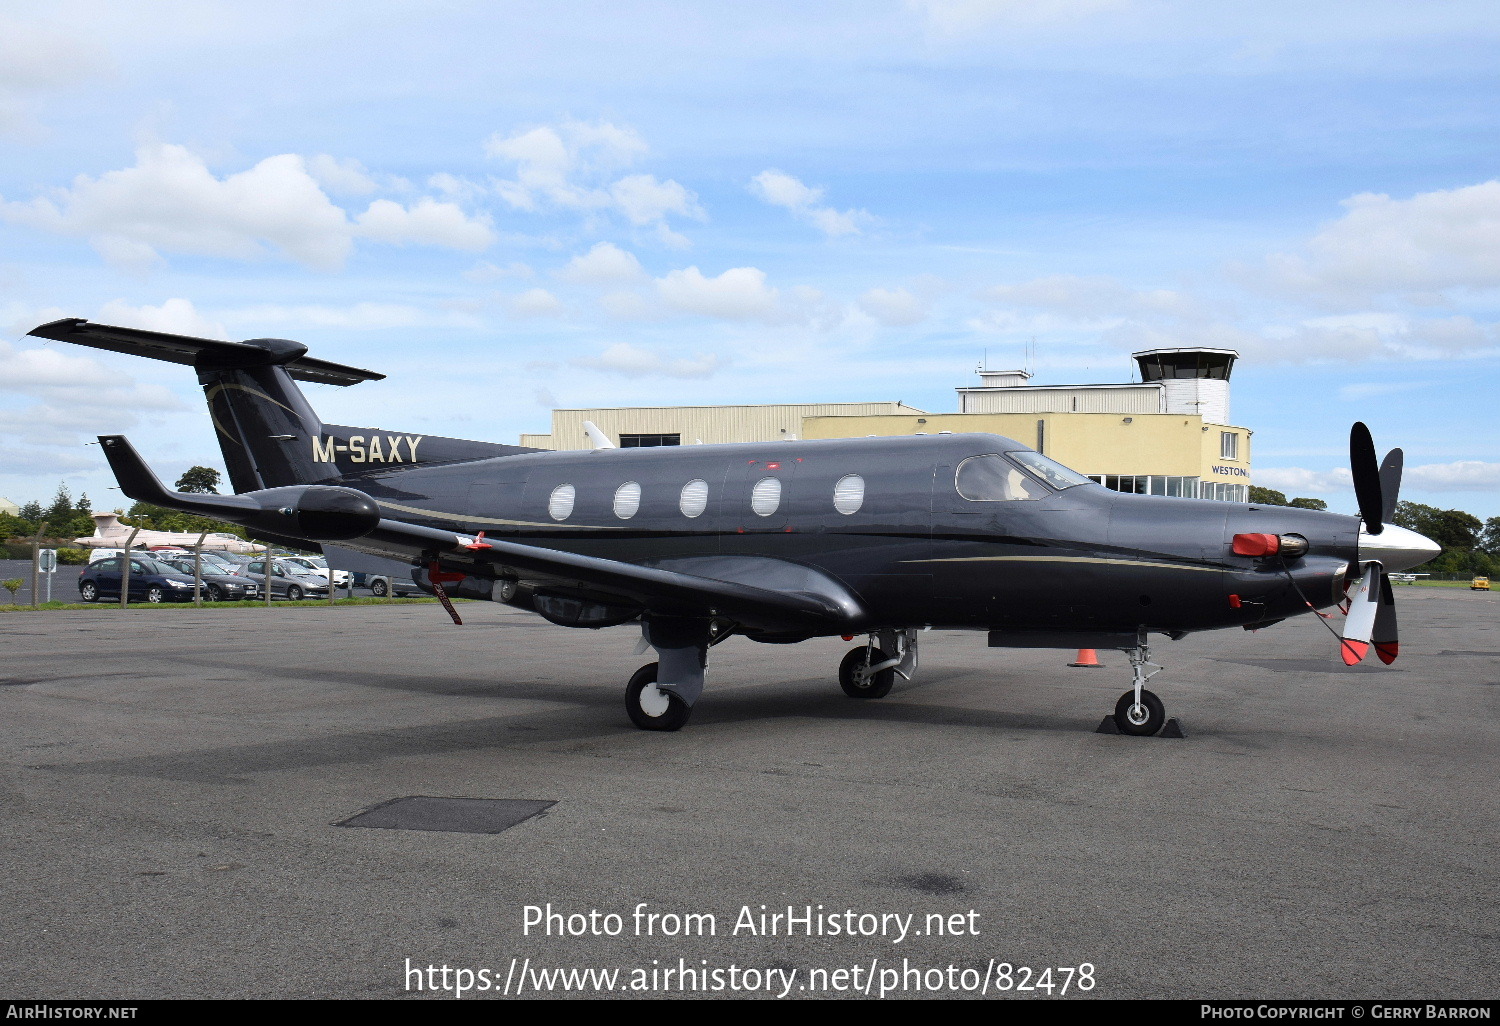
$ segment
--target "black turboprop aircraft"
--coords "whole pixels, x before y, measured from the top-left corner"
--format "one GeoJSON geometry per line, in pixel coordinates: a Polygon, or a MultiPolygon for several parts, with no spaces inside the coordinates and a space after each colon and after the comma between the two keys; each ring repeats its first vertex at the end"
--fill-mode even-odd
{"type": "Polygon", "coordinates": [[[192,366],[199,374],[236,496],[190,494],[167,490],[122,435],[99,440],[125,496],[246,526],[258,538],[305,548],[341,548],[409,563],[418,584],[447,602],[447,593],[521,603],[560,626],[596,628],[637,621],[659,660],[640,669],[626,686],[627,713],[643,729],[678,730],[703,690],[708,649],[735,633],[766,643],[792,643],[819,636],[869,636],[840,665],[840,685],[853,698],[879,698],[916,671],[918,632],[929,627],[986,630],[992,647],[1120,649],[1129,655],[1134,681],[1115,706],[1114,721],[1123,734],[1154,735],[1166,721],[1162,702],[1143,685],[1161,668],[1151,661],[1148,637],[1233,627],[1255,629],[1340,604],[1357,580],[1339,642],[1345,663],[1358,663],[1372,644],[1386,664],[1398,655],[1396,616],[1387,574],[1426,562],[1439,546],[1391,523],[1403,466],[1398,448],[1378,466],[1369,431],[1354,425],[1350,458],[1361,516],[1112,492],[1013,440],[986,433],[559,452],[321,423],[294,381],[348,386],[384,375],[309,358],[301,343],[277,339],[224,342],[61,319],[35,328],[30,335],[192,366]]]}

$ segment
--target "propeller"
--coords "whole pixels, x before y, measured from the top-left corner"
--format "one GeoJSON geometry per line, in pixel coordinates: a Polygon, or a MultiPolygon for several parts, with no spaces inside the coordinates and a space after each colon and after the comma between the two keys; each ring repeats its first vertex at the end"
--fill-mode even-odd
{"type": "MultiPolygon", "coordinates": [[[[1341,655],[1346,666],[1358,664],[1373,645],[1380,660],[1388,665],[1397,658],[1399,651],[1397,618],[1390,579],[1381,561],[1372,559],[1362,562],[1359,569],[1360,587],[1351,598],[1341,638],[1341,655]]],[[[1350,466],[1364,534],[1371,537],[1380,535],[1394,517],[1399,495],[1404,459],[1402,449],[1393,449],[1377,464],[1374,442],[1368,427],[1363,422],[1355,422],[1350,433],[1350,466]]],[[[1389,555],[1394,555],[1400,543],[1386,546],[1389,555]]],[[[1383,546],[1368,545],[1378,553],[1383,546]]],[[[1404,533],[1398,527],[1394,533],[1399,537],[1404,533]]]]}

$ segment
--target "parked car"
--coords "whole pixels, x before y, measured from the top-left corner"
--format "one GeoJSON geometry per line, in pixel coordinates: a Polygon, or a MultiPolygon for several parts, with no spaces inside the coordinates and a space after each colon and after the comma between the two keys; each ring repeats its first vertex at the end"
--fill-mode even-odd
{"type": "MultiPolygon", "coordinates": [[[[307,598],[327,597],[329,588],[326,578],[308,571],[304,568],[278,560],[272,560],[270,584],[272,598],[284,598],[291,601],[297,601],[307,598]]],[[[265,559],[250,561],[239,571],[241,575],[260,582],[265,582],[265,559]]]]}
{"type": "MultiPolygon", "coordinates": [[[[326,579],[331,575],[326,559],[320,556],[306,556],[290,555],[282,558],[284,563],[304,567],[310,571],[326,579]]],[[[349,571],[335,570],[331,572],[334,585],[339,588],[344,588],[348,586],[352,576],[349,571]]]]}
{"type": "MultiPolygon", "coordinates": [[[[140,599],[151,603],[191,601],[194,583],[191,573],[183,573],[169,564],[146,555],[131,555],[130,560],[130,579],[127,601],[140,599]]],[[[123,576],[123,556],[115,556],[93,562],[84,568],[80,575],[78,586],[80,595],[86,603],[120,596],[123,576]]],[[[255,586],[254,582],[238,579],[205,589],[205,598],[212,594],[212,587],[223,588],[223,598],[246,598],[255,586]],[[230,587],[239,588],[240,594],[231,595],[230,587]]]]}
{"type": "Polygon", "coordinates": [[[372,594],[377,597],[397,596],[402,597],[420,593],[420,588],[409,578],[386,576],[355,571],[352,575],[354,587],[368,587],[372,594]]]}
{"type": "Polygon", "coordinates": [[[1491,590],[1489,578],[1486,576],[1475,576],[1471,581],[1470,586],[1471,590],[1491,590]]]}
{"type": "MultiPolygon", "coordinates": [[[[259,597],[259,585],[255,580],[246,578],[219,564],[203,558],[201,575],[203,596],[210,601],[232,601],[259,597]]],[[[194,560],[191,555],[185,557],[177,556],[158,560],[193,580],[194,560]]]]}

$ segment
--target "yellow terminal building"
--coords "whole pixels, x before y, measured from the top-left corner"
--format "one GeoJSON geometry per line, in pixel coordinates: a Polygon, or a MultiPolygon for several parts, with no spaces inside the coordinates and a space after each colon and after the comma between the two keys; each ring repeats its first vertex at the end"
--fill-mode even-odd
{"type": "Polygon", "coordinates": [[[1250,429],[1230,424],[1229,381],[1238,354],[1232,350],[1204,348],[1150,349],[1133,354],[1142,380],[1120,384],[1031,385],[1028,371],[979,371],[980,385],[958,388],[959,412],[929,413],[897,402],[867,403],[696,407],[612,408],[554,411],[551,435],[521,435],[521,444],[546,449],[588,449],[594,445],[584,423],[590,423],[618,447],[976,432],[993,433],[1013,438],[1117,491],[1245,502],[1251,480],[1250,429]]]}

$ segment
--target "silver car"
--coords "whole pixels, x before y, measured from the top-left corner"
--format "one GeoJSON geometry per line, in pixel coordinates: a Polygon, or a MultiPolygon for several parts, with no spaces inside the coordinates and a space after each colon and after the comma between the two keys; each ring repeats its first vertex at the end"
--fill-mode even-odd
{"type": "MultiPolygon", "coordinates": [[[[326,598],[328,594],[328,583],[326,578],[295,565],[278,559],[271,562],[272,575],[270,579],[271,597],[297,601],[306,598],[326,598]]],[[[249,562],[240,568],[239,574],[265,586],[265,560],[261,559],[249,562]]]]}

